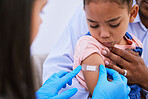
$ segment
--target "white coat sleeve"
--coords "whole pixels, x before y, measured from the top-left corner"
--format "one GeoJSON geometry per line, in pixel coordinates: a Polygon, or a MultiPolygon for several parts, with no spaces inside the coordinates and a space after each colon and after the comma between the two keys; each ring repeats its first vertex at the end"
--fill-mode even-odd
{"type": "MultiPolygon", "coordinates": [[[[63,32],[58,41],[54,47],[45,61],[43,65],[43,82],[45,82],[53,73],[58,72],[61,70],[63,70],[69,72],[73,70],[74,52],[75,46],[77,42],[77,41],[81,36],[85,35],[88,31],[87,24],[85,19],[85,15],[83,10],[83,6],[81,5],[76,11],[70,21],[64,32],[63,32]]],[[[66,88],[61,90],[60,92],[62,92],[71,88],[78,88],[78,92],[70,99],[87,99],[89,94],[89,93],[84,90],[86,89],[82,87],[79,83],[76,78],[74,78],[71,86],[67,86],[66,88]]]]}

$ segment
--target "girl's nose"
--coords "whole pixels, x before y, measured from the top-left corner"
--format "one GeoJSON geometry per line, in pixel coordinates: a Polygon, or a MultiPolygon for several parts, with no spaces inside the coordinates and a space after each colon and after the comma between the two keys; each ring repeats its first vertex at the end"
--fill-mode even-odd
{"type": "Polygon", "coordinates": [[[110,34],[108,33],[103,32],[103,34],[102,32],[100,36],[103,38],[109,38],[110,36],[110,34]]]}
{"type": "Polygon", "coordinates": [[[100,37],[104,38],[108,38],[112,35],[105,29],[101,29],[100,33],[100,37]]]}

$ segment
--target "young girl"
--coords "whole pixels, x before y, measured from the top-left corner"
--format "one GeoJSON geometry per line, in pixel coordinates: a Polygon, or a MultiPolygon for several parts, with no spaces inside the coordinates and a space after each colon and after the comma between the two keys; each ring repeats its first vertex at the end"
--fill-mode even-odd
{"type": "MultiPolygon", "coordinates": [[[[86,16],[87,23],[88,25],[89,31],[87,35],[80,38],[77,43],[75,50],[74,61],[74,67],[75,69],[78,65],[82,65],[82,68],[84,68],[77,76],[77,78],[81,84],[83,86],[92,94],[98,80],[99,74],[99,70],[98,72],[94,72],[85,70],[86,68],[89,69],[94,69],[94,66],[98,66],[101,64],[105,65],[104,62],[105,57],[101,54],[101,50],[104,49],[110,50],[109,49],[114,46],[121,49],[125,49],[127,48],[134,49],[138,48],[140,51],[142,46],[141,42],[132,35],[126,32],[129,22],[133,22],[137,15],[138,11],[138,6],[136,5],[132,6],[133,1],[131,0],[84,0],[84,8],[86,16]]],[[[130,98],[134,98],[136,97],[140,98],[140,90],[139,86],[135,85],[130,87],[132,88],[131,89],[130,98]]]]}

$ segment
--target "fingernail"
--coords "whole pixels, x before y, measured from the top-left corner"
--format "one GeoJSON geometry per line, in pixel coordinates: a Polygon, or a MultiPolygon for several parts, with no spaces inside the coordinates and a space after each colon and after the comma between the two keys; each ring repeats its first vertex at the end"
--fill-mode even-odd
{"type": "Polygon", "coordinates": [[[109,62],[107,61],[105,61],[105,65],[109,65],[109,62]]]}
{"type": "Polygon", "coordinates": [[[107,51],[106,50],[102,50],[102,54],[105,55],[107,54],[107,51]]]}

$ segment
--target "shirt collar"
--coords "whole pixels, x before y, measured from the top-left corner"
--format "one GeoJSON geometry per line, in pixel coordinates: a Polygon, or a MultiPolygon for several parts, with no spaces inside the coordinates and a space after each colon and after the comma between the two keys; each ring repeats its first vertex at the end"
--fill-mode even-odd
{"type": "Polygon", "coordinates": [[[141,21],[139,14],[140,13],[138,13],[136,18],[133,23],[139,23],[142,28],[144,31],[148,31],[148,30],[143,24],[141,21]]]}

